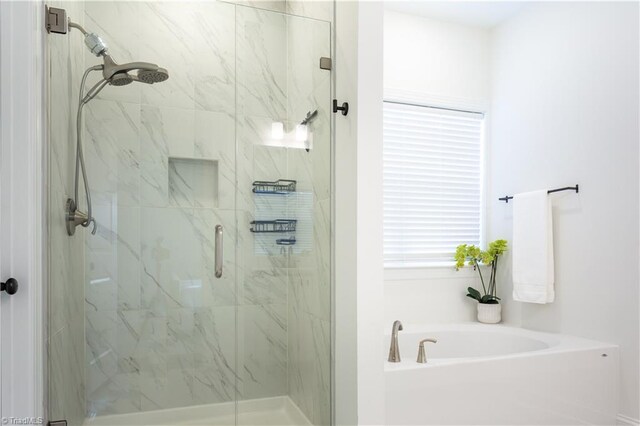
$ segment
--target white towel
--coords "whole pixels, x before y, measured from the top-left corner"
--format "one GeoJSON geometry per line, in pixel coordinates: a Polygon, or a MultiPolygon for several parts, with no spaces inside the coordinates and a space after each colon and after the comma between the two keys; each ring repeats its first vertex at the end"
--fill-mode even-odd
{"type": "Polygon", "coordinates": [[[513,298],[517,301],[542,304],[553,302],[555,297],[554,286],[553,236],[552,227],[552,211],[550,199],[546,190],[542,190],[514,195],[513,202],[513,241],[512,245],[513,275],[513,298]]]}

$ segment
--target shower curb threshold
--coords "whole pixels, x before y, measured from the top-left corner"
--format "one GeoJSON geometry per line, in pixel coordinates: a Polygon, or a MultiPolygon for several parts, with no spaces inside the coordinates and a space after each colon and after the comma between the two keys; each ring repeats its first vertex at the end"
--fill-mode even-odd
{"type": "Polygon", "coordinates": [[[293,401],[287,396],[273,397],[238,401],[238,422],[235,421],[235,402],[230,402],[182,407],[122,414],[98,416],[85,419],[84,426],[124,426],[181,425],[241,426],[260,425],[301,426],[311,426],[312,424],[293,401]]]}

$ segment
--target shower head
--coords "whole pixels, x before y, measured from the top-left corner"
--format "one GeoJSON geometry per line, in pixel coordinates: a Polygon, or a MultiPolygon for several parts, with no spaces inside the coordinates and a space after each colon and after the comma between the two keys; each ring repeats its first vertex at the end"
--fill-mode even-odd
{"type": "Polygon", "coordinates": [[[113,75],[109,81],[108,79],[108,83],[113,86],[124,86],[129,84],[133,82],[133,79],[128,73],[124,72],[122,73],[118,73],[113,75]]]}
{"type": "Polygon", "coordinates": [[[162,82],[168,79],[168,72],[166,69],[155,66],[157,67],[154,69],[139,69],[137,76],[139,81],[150,84],[162,82]]]}
{"type": "MultiPolygon", "coordinates": [[[[169,77],[167,70],[155,64],[143,62],[136,62],[120,65],[114,61],[108,53],[107,45],[97,34],[88,32],[80,25],[68,20],[68,27],[78,29],[85,37],[85,43],[89,50],[98,57],[103,57],[103,64],[90,66],[84,73],[80,85],[80,92],[76,123],[76,162],[74,186],[74,198],[67,201],[66,217],[68,234],[73,235],[77,226],[87,227],[94,223],[92,234],[96,233],[96,221],[92,215],[91,196],[82,148],[81,128],[83,107],[100,93],[108,83],[113,86],[124,86],[136,81],[151,84],[164,81],[169,77]],[[79,185],[79,177],[81,171],[87,206],[86,214],[82,212],[77,208],[79,185]],[[103,78],[96,82],[85,94],[85,85],[88,75],[95,71],[102,71],[103,78]]],[[[64,27],[63,35],[68,31],[64,27]]]]}
{"type": "Polygon", "coordinates": [[[105,54],[103,57],[104,61],[103,74],[103,78],[108,81],[110,85],[121,86],[136,81],[148,84],[152,84],[162,82],[168,79],[169,75],[167,70],[153,63],[141,62],[133,62],[120,65],[115,62],[109,55],[105,54]],[[135,74],[130,74],[135,71],[135,74]]]}
{"type": "Polygon", "coordinates": [[[107,45],[100,36],[94,33],[89,33],[80,25],[68,19],[68,26],[77,29],[82,32],[85,38],[85,44],[90,51],[97,57],[103,57],[103,67],[102,65],[103,77],[110,85],[117,86],[122,86],[127,85],[135,81],[151,84],[162,82],[168,79],[169,75],[167,70],[153,63],[141,62],[134,62],[120,65],[115,62],[108,53],[108,49],[107,45]],[[138,71],[133,75],[129,73],[133,71],[138,71]]]}

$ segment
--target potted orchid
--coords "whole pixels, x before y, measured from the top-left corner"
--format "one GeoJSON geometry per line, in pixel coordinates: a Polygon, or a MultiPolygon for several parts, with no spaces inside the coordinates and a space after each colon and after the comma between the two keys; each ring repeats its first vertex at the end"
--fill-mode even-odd
{"type": "Polygon", "coordinates": [[[486,323],[499,323],[501,320],[501,310],[500,299],[497,295],[496,280],[498,259],[507,249],[507,241],[500,239],[491,242],[486,250],[482,250],[474,245],[461,244],[457,247],[455,257],[457,270],[467,265],[472,267],[478,272],[482,286],[482,293],[478,290],[472,287],[468,287],[466,296],[471,298],[477,301],[477,317],[479,322],[486,323]],[[488,282],[484,278],[482,269],[488,267],[490,272],[488,282]]]}

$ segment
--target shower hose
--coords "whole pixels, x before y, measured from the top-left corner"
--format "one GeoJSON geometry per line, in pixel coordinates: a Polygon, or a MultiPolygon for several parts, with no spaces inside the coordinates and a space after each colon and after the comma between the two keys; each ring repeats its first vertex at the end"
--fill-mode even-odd
{"type": "Polygon", "coordinates": [[[82,114],[84,106],[90,101],[109,83],[104,79],[99,80],[84,96],[84,90],[87,78],[91,71],[103,70],[103,65],[97,65],[87,69],[82,78],[79,95],[79,103],[77,112],[76,135],[77,144],[76,149],[75,179],[74,182],[74,202],[77,210],[78,203],[79,183],[79,176],[81,171],[87,206],[87,219],[80,224],[86,228],[93,222],[92,234],[96,234],[96,222],[92,215],[92,208],[90,188],[87,175],[84,157],[82,139],[82,114]]]}

